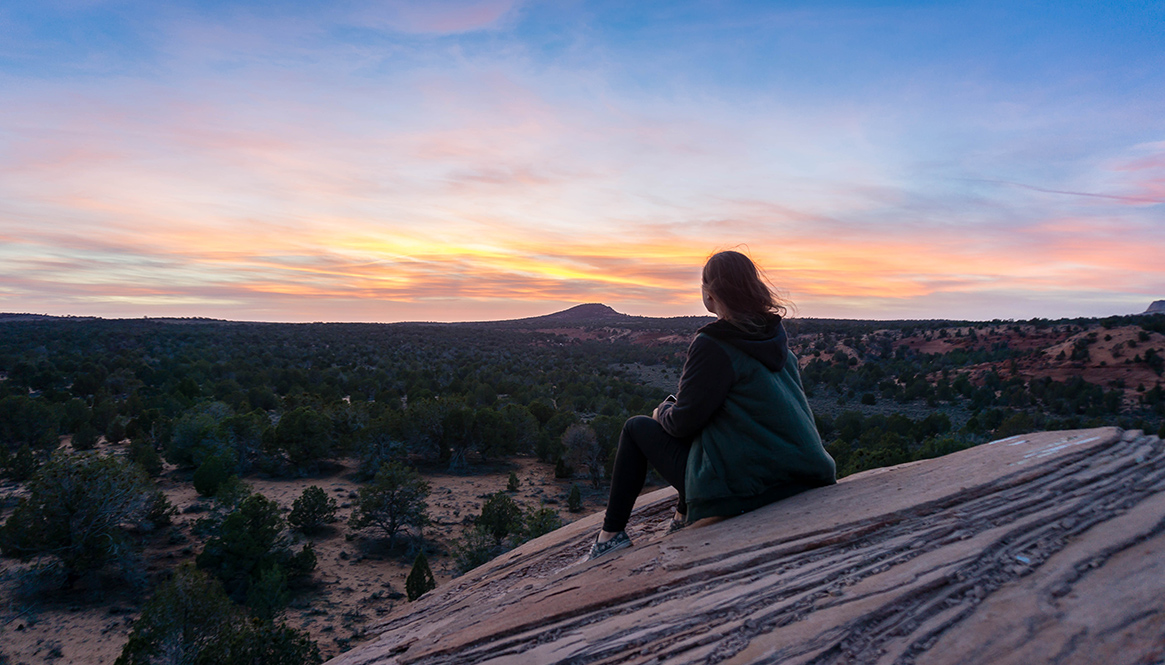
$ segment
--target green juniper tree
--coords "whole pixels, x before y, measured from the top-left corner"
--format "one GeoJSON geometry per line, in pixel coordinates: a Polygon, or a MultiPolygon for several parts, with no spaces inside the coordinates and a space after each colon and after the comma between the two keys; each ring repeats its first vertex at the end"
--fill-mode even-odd
{"type": "Polygon", "coordinates": [[[396,534],[406,526],[419,530],[429,523],[426,499],[430,491],[429,484],[413,469],[394,461],[381,466],[371,484],[359,489],[356,503],[349,520],[349,526],[353,529],[376,527],[389,537],[389,550],[393,545],[396,534]]]}
{"type": "Polygon", "coordinates": [[[314,485],[308,487],[293,503],[292,510],[288,518],[289,524],[307,533],[325,524],[336,522],[337,501],[327,495],[323,489],[314,485]]]}
{"type": "Polygon", "coordinates": [[[141,466],[150,476],[156,476],[163,470],[163,462],[152,443],[140,437],[131,439],[129,449],[129,458],[133,461],[141,466]]]}
{"type": "Polygon", "coordinates": [[[276,564],[260,572],[257,578],[253,580],[247,591],[246,598],[246,604],[255,616],[264,620],[272,620],[286,605],[290,597],[287,574],[281,565],[276,564]]]}
{"type": "Polygon", "coordinates": [[[425,593],[435,588],[436,583],[425,555],[422,551],[416,557],[411,571],[406,580],[406,591],[409,602],[415,601],[425,593]]]}
{"type": "Polygon", "coordinates": [[[210,497],[214,496],[220,487],[233,473],[233,461],[224,454],[220,453],[207,457],[193,474],[192,481],[195,489],[201,496],[210,497]]]}
{"type": "Polygon", "coordinates": [[[259,494],[253,494],[240,502],[238,507],[223,519],[215,535],[208,540],[203,550],[195,559],[199,568],[213,574],[221,580],[228,593],[237,598],[245,598],[250,586],[259,581],[264,572],[276,566],[283,566],[289,576],[305,575],[315,568],[316,558],[310,546],[293,555],[283,534],[284,524],[278,504],[259,494]]]}
{"type": "Polygon", "coordinates": [[[65,584],[70,587],[85,573],[95,572],[113,563],[125,564],[132,560],[136,547],[124,526],[144,524],[155,506],[157,492],[143,471],[137,465],[115,457],[86,454],[60,454],[37,471],[28,484],[29,496],[21,500],[0,531],[0,552],[26,560],[36,556],[49,556],[57,558],[65,573],[65,584]]]}
{"type": "Polygon", "coordinates": [[[321,461],[332,452],[332,437],[331,424],[327,417],[309,407],[301,406],[283,415],[274,431],[274,443],[277,449],[285,455],[290,465],[297,471],[310,471],[316,469],[321,461]]]}
{"type": "Polygon", "coordinates": [[[28,444],[22,444],[17,451],[8,462],[8,475],[14,480],[21,482],[27,480],[34,474],[38,467],[38,462],[35,454],[28,444]]]}
{"type": "Polygon", "coordinates": [[[318,647],[305,633],[263,618],[248,619],[241,608],[232,603],[217,580],[189,564],[178,566],[171,578],[161,584],[143,609],[115,665],[152,665],[156,663],[187,663],[194,665],[316,665],[323,662],[318,647]]]}
{"type": "Polygon", "coordinates": [[[475,526],[492,536],[496,543],[501,543],[508,535],[521,532],[523,522],[523,515],[521,507],[508,495],[502,491],[489,496],[483,507],[480,515],[476,520],[475,526]]]}
{"type": "Polygon", "coordinates": [[[543,506],[535,510],[531,510],[526,514],[524,519],[525,525],[524,536],[529,539],[533,539],[550,532],[554,531],[562,526],[562,519],[554,509],[547,506],[543,506]]]}
{"type": "Polygon", "coordinates": [[[579,424],[573,424],[566,429],[562,436],[562,443],[571,466],[586,468],[593,487],[598,488],[605,474],[605,463],[608,456],[608,452],[598,439],[595,432],[589,425],[579,424]]]}
{"type": "Polygon", "coordinates": [[[567,500],[568,510],[573,513],[581,512],[582,508],[582,501],[580,487],[576,484],[572,484],[570,492],[567,500]]]}

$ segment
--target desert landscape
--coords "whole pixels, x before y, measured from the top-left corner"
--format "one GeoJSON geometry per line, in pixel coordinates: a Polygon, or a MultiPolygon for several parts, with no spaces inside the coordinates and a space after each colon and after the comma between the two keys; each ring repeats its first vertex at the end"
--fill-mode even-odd
{"type": "MultiPolygon", "coordinates": [[[[4,320],[7,364],[2,379],[6,478],[0,486],[0,523],[6,523],[29,494],[30,475],[52,460],[109,457],[154,466],[150,482],[173,506],[171,524],[145,530],[125,524],[137,553],[62,590],[53,554],[0,558],[0,657],[9,663],[115,662],[155,590],[184,563],[197,563],[237,500],[199,493],[197,479],[221,453],[249,491],[273,501],[285,522],[307,487],[316,486],[336,503],[335,521],[309,531],[284,527],[280,542],[292,553],[311,543],[316,561],[309,575],[291,580],[274,620],[311,640],[324,660],[361,648],[415,612],[406,595],[406,580],[420,551],[428,560],[437,590],[444,597],[486,574],[464,568],[516,546],[523,557],[551,556],[536,544],[567,537],[574,557],[606,502],[606,468],[586,466],[567,431],[583,432],[609,462],[621,422],[675,391],[690,335],[708,319],[630,317],[601,306],[584,306],[537,319],[450,325],[287,327],[207,321],[116,322],[10,317],[4,320]],[[347,525],[374,466],[396,461],[415,467],[429,485],[426,525],[402,527],[391,549],[383,532],[347,525]],[[488,499],[500,492],[511,498],[524,516],[546,508],[565,526],[525,545],[517,534],[498,539],[484,559],[463,563],[488,499]],[[53,350],[34,363],[17,360],[51,339],[53,350]],[[567,509],[572,488],[580,490],[576,513],[567,509]]],[[[791,320],[791,341],[821,434],[843,475],[859,477],[868,469],[910,464],[970,448],[990,457],[988,442],[1033,431],[1113,426],[1160,435],[1165,423],[1159,358],[1165,355],[1161,318],[1145,315],[1101,320],[1002,322],[887,322],[791,320]]],[[[665,505],[653,498],[636,533],[655,539],[654,509],[665,505]]]]}
{"type": "MultiPolygon", "coordinates": [[[[334,496],[340,504],[336,523],[311,536],[318,562],[310,582],[298,591],[282,618],[291,626],[306,631],[329,658],[375,637],[369,629],[378,620],[407,601],[403,588],[413,560],[401,552],[417,546],[411,542],[388,552],[384,539],[367,532],[349,540],[347,521],[359,482],[351,478],[351,460],[340,460],[327,474],[294,480],[247,478],[253,490],[277,502],[287,512],[306,487],[316,485],[334,496]]],[[[43,598],[29,595],[38,589],[24,589],[28,566],[8,558],[0,559],[0,595],[8,608],[0,628],[4,637],[0,655],[13,665],[49,663],[112,663],[118,658],[140,610],[142,590],[117,586],[84,590],[43,598]]],[[[438,585],[449,582],[457,575],[448,554],[488,495],[505,489],[510,472],[518,475],[521,489],[511,495],[524,507],[553,506],[566,524],[605,507],[605,493],[583,486],[583,511],[572,513],[565,508],[572,481],[554,478],[554,468],[531,458],[513,458],[492,468],[477,469],[472,477],[445,473],[426,474],[434,489],[428,500],[431,523],[422,533],[438,585]]],[[[156,480],[179,513],[164,535],[148,539],[142,554],[147,575],[161,575],[183,561],[193,560],[199,538],[191,532],[193,522],[211,508],[211,501],[196,494],[187,475],[170,468],[156,480]]],[[[7,509],[0,518],[6,518],[15,500],[23,496],[19,485],[7,481],[0,486],[0,495],[7,509]]],[[[125,448],[103,443],[96,450],[102,454],[119,454],[125,448]]],[[[295,534],[295,545],[310,540],[301,534],[295,534]]],[[[61,454],[69,453],[67,441],[61,454]]]]}
{"type": "Polygon", "coordinates": [[[264,1],[37,0],[0,6],[0,665],[283,665],[769,663],[816,665],[1163,665],[1162,440],[1165,436],[1165,20],[1162,2],[860,2],[425,0],[264,1]],[[616,530],[639,477],[638,455],[618,445],[631,417],[656,414],[630,425],[676,485],[683,469],[693,513],[735,517],[684,526],[668,517],[675,497],[651,469],[627,536],[616,530]],[[611,493],[615,500],[609,543],[594,536],[611,493]],[[589,546],[619,555],[587,565],[589,546]]]}

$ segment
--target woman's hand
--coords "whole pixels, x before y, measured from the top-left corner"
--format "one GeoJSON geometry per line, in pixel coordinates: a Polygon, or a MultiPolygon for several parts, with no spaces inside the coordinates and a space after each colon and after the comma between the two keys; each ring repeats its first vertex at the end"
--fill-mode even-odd
{"type": "Polygon", "coordinates": [[[668,397],[658,406],[653,410],[652,417],[655,420],[659,421],[659,414],[661,409],[666,405],[675,403],[677,399],[674,395],[668,395],[668,397]]]}

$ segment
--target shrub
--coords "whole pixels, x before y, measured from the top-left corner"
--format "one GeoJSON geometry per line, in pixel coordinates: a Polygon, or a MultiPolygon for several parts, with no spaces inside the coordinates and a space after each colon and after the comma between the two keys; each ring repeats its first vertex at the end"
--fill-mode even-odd
{"type": "Polygon", "coordinates": [[[117,444],[124,439],[126,434],[124,422],[119,418],[114,418],[106,429],[105,435],[108,443],[117,444]]]}
{"type": "Polygon", "coordinates": [[[327,417],[308,407],[299,407],[283,415],[275,429],[274,440],[276,447],[284,453],[292,467],[299,471],[308,471],[318,467],[318,463],[330,454],[332,445],[331,438],[331,423],[327,417]]]}
{"type": "Polygon", "coordinates": [[[264,435],[270,428],[268,415],[259,411],[230,416],[223,421],[221,428],[228,448],[220,451],[230,459],[237,473],[243,473],[250,469],[254,462],[265,463],[261,450],[264,435]]]}
{"type": "Polygon", "coordinates": [[[519,404],[508,403],[499,410],[506,422],[506,432],[512,448],[520,452],[532,452],[540,434],[540,427],[539,422],[526,407],[519,404]]]}
{"type": "Polygon", "coordinates": [[[62,416],[61,409],[49,403],[43,398],[31,398],[24,395],[12,395],[0,399],[0,444],[12,446],[24,443],[36,448],[49,449],[56,447],[58,440],[58,429],[62,416]]]}
{"type": "Polygon", "coordinates": [[[169,580],[161,584],[144,608],[115,665],[151,665],[157,662],[234,665],[250,665],[257,663],[276,665],[320,664],[322,660],[317,645],[303,632],[265,620],[247,620],[242,611],[229,600],[216,580],[187,563],[178,568],[169,580]]]}
{"type": "Polygon", "coordinates": [[[71,440],[73,449],[79,451],[91,450],[96,446],[98,438],[98,432],[90,423],[84,422],[79,425],[73,435],[71,440]]]}
{"type": "Polygon", "coordinates": [[[294,629],[282,623],[278,624],[270,621],[251,621],[250,625],[233,631],[216,656],[204,662],[226,665],[315,665],[323,662],[318,647],[310,638],[307,632],[294,629]]]}
{"type": "Polygon", "coordinates": [[[519,480],[515,472],[510,472],[507,483],[507,491],[512,492],[518,491],[519,487],[519,480]]]}
{"type": "Polygon", "coordinates": [[[278,505],[260,494],[254,494],[242,501],[238,508],[225,517],[219,526],[217,535],[209,539],[204,548],[197,558],[198,567],[215,575],[222,581],[228,593],[234,594],[248,585],[252,576],[257,577],[262,570],[277,564],[277,557],[275,553],[278,548],[283,524],[278,505]]]}
{"type": "Polygon", "coordinates": [[[407,526],[419,529],[428,524],[427,505],[425,500],[429,493],[429,484],[413,469],[396,462],[392,462],[382,466],[371,484],[358,490],[358,496],[348,524],[354,530],[372,526],[378,528],[388,536],[390,549],[399,530],[407,526]]]}
{"type": "Polygon", "coordinates": [[[359,469],[362,479],[372,479],[383,464],[404,458],[406,453],[405,446],[398,432],[400,428],[399,416],[392,415],[372,421],[360,434],[358,443],[359,469]]]}
{"type": "Polygon", "coordinates": [[[0,552],[26,560],[39,555],[51,555],[58,558],[65,572],[65,586],[72,586],[81,574],[96,571],[113,562],[124,561],[132,553],[133,545],[122,525],[142,523],[156,500],[155,489],[140,468],[119,458],[93,455],[58,455],[35,474],[28,483],[29,496],[21,500],[0,531],[0,552]]]}
{"type": "Polygon", "coordinates": [[[942,456],[954,452],[965,449],[974,445],[973,441],[953,436],[943,436],[945,437],[927,438],[915,456],[921,459],[927,459],[942,456]]]}
{"type": "Polygon", "coordinates": [[[555,464],[554,474],[556,479],[569,479],[573,477],[574,471],[563,457],[559,457],[555,464]]]}
{"type": "Polygon", "coordinates": [[[571,424],[562,435],[562,444],[568,454],[570,465],[586,467],[593,487],[598,487],[605,473],[605,462],[609,453],[600,443],[595,432],[590,426],[582,424],[571,424]]]}
{"type": "Polygon", "coordinates": [[[866,470],[898,464],[908,460],[908,456],[898,449],[882,447],[859,448],[851,453],[845,466],[838,471],[838,477],[850,475],[866,470]]]}
{"type": "Polygon", "coordinates": [[[174,423],[172,436],[165,452],[165,459],[175,465],[188,468],[200,466],[206,458],[226,449],[226,434],[223,430],[223,424],[232,414],[230,407],[220,402],[214,402],[189,409],[174,423]]]}
{"type": "Polygon", "coordinates": [[[405,586],[409,602],[415,601],[425,593],[435,588],[436,583],[425,555],[422,551],[417,555],[410,573],[407,577],[405,586]]]}
{"type": "Polygon", "coordinates": [[[163,470],[163,463],[161,458],[153,444],[146,440],[139,437],[131,439],[129,450],[129,458],[134,462],[138,464],[151,476],[156,476],[163,470]]]}
{"type": "Polygon", "coordinates": [[[39,466],[35,454],[27,443],[21,446],[9,462],[8,475],[14,480],[21,482],[25,481],[32,477],[39,466]]]}
{"type": "Polygon", "coordinates": [[[544,506],[536,510],[531,510],[525,517],[525,538],[532,539],[553,531],[561,527],[563,522],[561,518],[555,510],[548,507],[544,506]]]}
{"type": "Polygon", "coordinates": [[[171,525],[173,516],[178,512],[163,491],[158,490],[154,492],[154,496],[146,515],[145,519],[153,528],[171,525]]]}
{"type": "Polygon", "coordinates": [[[847,442],[841,439],[836,439],[825,446],[826,452],[834,459],[837,470],[843,469],[846,465],[851,451],[851,445],[847,442]]]}
{"type": "Polygon", "coordinates": [[[462,574],[488,561],[520,543],[553,531],[562,525],[562,521],[555,510],[545,506],[525,513],[505,492],[497,492],[489,497],[483,506],[481,515],[475,520],[474,527],[467,530],[461,539],[454,542],[452,556],[458,573],[462,574]]]}
{"type": "Polygon", "coordinates": [[[214,501],[218,509],[223,512],[228,513],[236,509],[246,499],[252,495],[252,487],[236,475],[231,475],[219,485],[214,496],[214,501]]]}
{"type": "Polygon", "coordinates": [[[292,556],[282,533],[284,525],[278,504],[259,494],[253,494],[241,502],[237,508],[223,519],[217,530],[217,534],[208,540],[203,550],[196,558],[198,567],[213,574],[221,580],[227,592],[236,597],[243,598],[250,585],[260,579],[263,572],[277,565],[284,565],[288,573],[307,573],[314,567],[315,553],[303,554],[292,556]],[[303,569],[309,558],[311,565],[303,569]]]}
{"type": "Polygon", "coordinates": [[[324,524],[337,521],[335,515],[337,508],[336,500],[328,496],[323,489],[313,485],[305,489],[303,493],[294,502],[288,520],[291,525],[305,532],[310,531],[324,524]]]}
{"type": "Polygon", "coordinates": [[[272,620],[286,605],[290,596],[287,583],[288,575],[281,566],[275,565],[260,572],[257,578],[252,582],[247,590],[246,603],[256,617],[265,620],[272,620]]]}
{"type": "Polygon", "coordinates": [[[581,512],[582,508],[581,490],[577,484],[572,484],[570,492],[567,500],[568,510],[573,513],[581,512]]]}
{"type": "Polygon", "coordinates": [[[1036,429],[1035,423],[1030,414],[1023,411],[1015,413],[1004,420],[995,431],[993,435],[998,438],[1006,438],[1014,435],[1027,433],[1036,429]]]}
{"type": "Polygon", "coordinates": [[[496,543],[500,543],[508,535],[518,533],[522,530],[523,522],[522,510],[512,498],[503,492],[497,492],[489,497],[483,507],[480,515],[475,522],[476,528],[483,530],[494,538],[496,543]]]}
{"type": "Polygon", "coordinates": [[[176,569],[172,578],[160,585],[143,609],[115,665],[149,665],[168,657],[169,662],[206,662],[201,653],[213,651],[238,622],[238,610],[224,594],[218,582],[187,563],[176,569]]]}
{"type": "Polygon", "coordinates": [[[462,539],[455,541],[453,547],[452,556],[456,568],[459,574],[463,574],[489,561],[498,553],[503,551],[490,534],[481,529],[473,528],[467,530],[462,539]]]}
{"type": "Polygon", "coordinates": [[[301,551],[291,556],[286,561],[284,567],[290,577],[301,577],[307,575],[316,568],[318,562],[314,550],[312,543],[308,542],[304,546],[301,551]]]}
{"type": "Polygon", "coordinates": [[[201,496],[210,497],[215,495],[221,486],[233,473],[233,462],[220,453],[206,458],[193,475],[192,481],[195,489],[201,496]]]}

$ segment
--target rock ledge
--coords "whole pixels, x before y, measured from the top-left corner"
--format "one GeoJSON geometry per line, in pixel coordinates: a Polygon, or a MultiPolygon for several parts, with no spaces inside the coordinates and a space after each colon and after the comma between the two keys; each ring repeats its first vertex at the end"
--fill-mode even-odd
{"type": "Polygon", "coordinates": [[[1158,437],[1108,428],[1015,436],[940,458],[869,471],[730,520],[709,520],[665,536],[673,492],[669,488],[640,497],[629,531],[636,546],[595,562],[582,561],[602,515],[592,515],[527,544],[427,594],[374,628],[380,639],[330,661],[337,665],[426,663],[813,663],[1151,664],[1165,661],[1165,446],[1158,437]]]}

